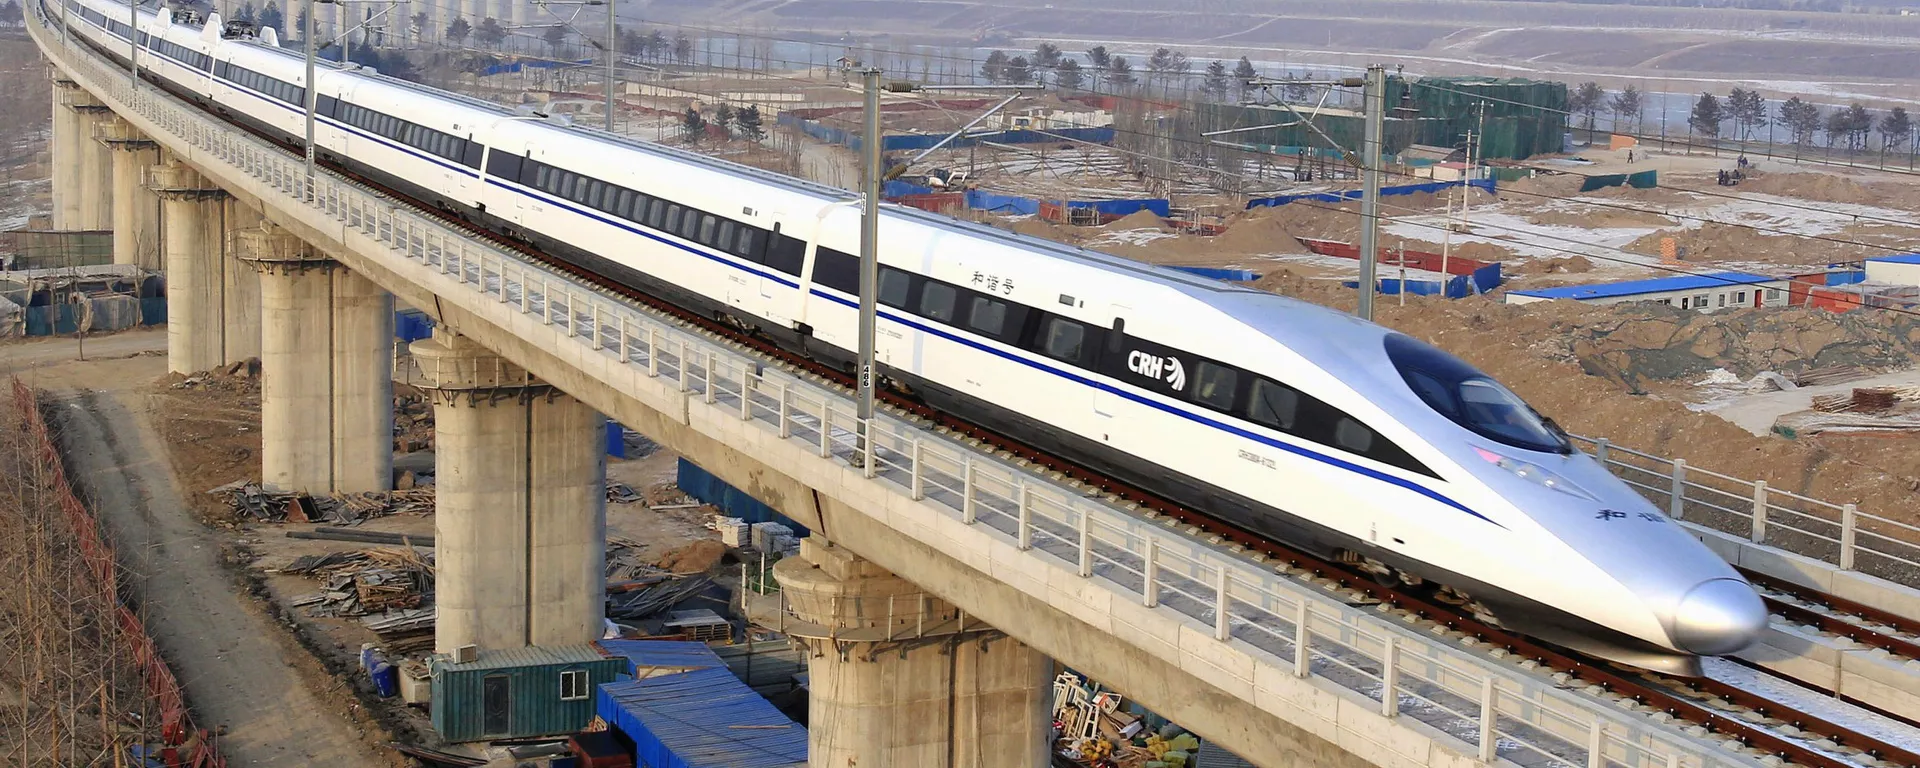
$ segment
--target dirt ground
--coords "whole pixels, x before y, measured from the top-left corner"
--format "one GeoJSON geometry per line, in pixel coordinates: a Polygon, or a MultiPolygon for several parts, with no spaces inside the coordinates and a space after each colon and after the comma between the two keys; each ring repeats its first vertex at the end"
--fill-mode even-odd
{"type": "MultiPolygon", "coordinates": [[[[161,433],[166,427],[152,419],[158,404],[142,388],[165,371],[165,358],[148,355],[56,363],[72,340],[44,340],[0,346],[0,367],[17,368],[27,359],[41,363],[20,375],[51,395],[72,475],[104,518],[131,575],[151,631],[185,687],[190,704],[203,725],[224,730],[222,749],[232,766],[397,764],[362,741],[368,727],[351,702],[315,672],[306,656],[236,578],[227,561],[232,537],[206,528],[189,512],[185,498],[192,492],[175,483],[161,433]]],[[[122,344],[151,350],[164,348],[165,333],[124,334],[122,344]]]]}

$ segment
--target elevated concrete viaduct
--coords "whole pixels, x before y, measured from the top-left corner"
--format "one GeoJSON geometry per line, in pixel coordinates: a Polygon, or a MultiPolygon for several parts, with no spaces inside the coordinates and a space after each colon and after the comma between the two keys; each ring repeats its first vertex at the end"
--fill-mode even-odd
{"type": "MultiPolygon", "coordinates": [[[[376,439],[387,382],[372,352],[393,299],[429,311],[445,331],[413,348],[437,400],[441,609],[438,648],[584,642],[599,636],[603,512],[600,414],[639,430],[814,530],[801,558],[781,563],[779,616],[814,653],[813,765],[838,767],[1045,766],[1048,657],[1083,671],[1260,765],[1341,768],[1494,764],[1710,768],[1758,763],[1713,741],[1667,727],[1634,707],[1570,691],[1549,677],[1335,599],[1261,562],[898,417],[882,415],[867,426],[871,455],[856,455],[854,409],[844,394],[496,246],[330,172],[308,179],[297,156],[259,142],[61,42],[33,8],[28,27],[58,69],[59,110],[153,142],[161,156],[148,185],[161,198],[161,251],[172,286],[169,367],[192,371],[222,363],[243,345],[210,341],[234,325],[211,316],[245,295],[227,276],[241,270],[258,281],[260,345],[267,383],[263,413],[269,481],[293,487],[363,490],[383,486],[389,446],[376,439]],[[258,211],[265,224],[226,225],[234,205],[258,211]],[[260,269],[232,270],[229,248],[260,269]]],[[[101,223],[111,176],[106,159],[55,180],[63,218],[101,223]]],[[[56,128],[56,153],[75,151],[79,128],[56,128]]]]}

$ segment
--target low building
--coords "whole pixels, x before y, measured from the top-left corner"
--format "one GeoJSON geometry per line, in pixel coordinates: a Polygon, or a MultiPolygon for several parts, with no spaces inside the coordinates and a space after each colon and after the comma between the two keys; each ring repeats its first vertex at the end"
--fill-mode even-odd
{"type": "Polygon", "coordinates": [[[593,645],[477,651],[468,661],[441,654],[429,659],[432,672],[431,720],[435,729],[448,743],[570,734],[584,729],[595,715],[595,688],[613,681],[630,667],[627,659],[605,655],[593,645]]]}
{"type": "Polygon", "coordinates": [[[1866,259],[1864,267],[1866,281],[1896,285],[1920,286],[1920,254],[1907,254],[1872,258],[1866,259]]]}
{"type": "Polygon", "coordinates": [[[1738,272],[1720,272],[1698,275],[1684,275],[1620,282],[1513,291],[1506,294],[1506,303],[1521,304],[1555,300],[1572,300],[1597,304],[1613,304],[1629,302],[1656,302],[1688,310],[1712,311],[1734,307],[1785,306],[1789,303],[1789,278],[1738,272]]]}

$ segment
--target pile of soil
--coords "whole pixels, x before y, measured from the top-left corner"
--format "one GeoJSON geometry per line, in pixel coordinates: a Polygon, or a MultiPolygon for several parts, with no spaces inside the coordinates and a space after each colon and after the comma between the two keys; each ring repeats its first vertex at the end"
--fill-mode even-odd
{"type": "Polygon", "coordinates": [[[1011,230],[1017,233],[1069,244],[1077,244],[1085,240],[1084,235],[1072,227],[1061,225],[1036,217],[1030,217],[1015,221],[1010,225],[1011,230]]]}
{"type": "Polygon", "coordinates": [[[1898,191],[1885,186],[1862,183],[1841,175],[1819,173],[1755,173],[1739,184],[1738,191],[1744,193],[1759,193],[1848,204],[1883,206],[1889,205],[1891,196],[1898,196],[1898,191]]]}
{"type": "Polygon", "coordinates": [[[1105,224],[1101,228],[1108,231],[1119,231],[1149,229],[1164,232],[1170,232],[1174,231],[1165,220],[1148,210],[1141,210],[1105,224]]]}
{"type": "Polygon", "coordinates": [[[715,568],[727,554],[727,547],[719,541],[709,539],[696,541],[668,551],[655,561],[653,564],[675,574],[694,574],[705,573],[715,568]]]}
{"type": "Polygon", "coordinates": [[[1884,250],[1830,240],[1767,234],[1748,227],[1709,222],[1696,227],[1659,230],[1641,237],[1625,246],[1626,250],[1650,256],[1661,256],[1661,240],[1671,237],[1684,249],[1684,260],[1691,262],[1762,262],[1783,265],[1825,268],[1828,263],[1857,260],[1886,254],[1884,250]]]}

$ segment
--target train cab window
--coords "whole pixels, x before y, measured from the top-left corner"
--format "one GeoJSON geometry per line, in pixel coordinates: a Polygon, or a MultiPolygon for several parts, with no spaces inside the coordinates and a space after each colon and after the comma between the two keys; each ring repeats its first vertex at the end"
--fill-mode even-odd
{"type": "Polygon", "coordinates": [[[1063,361],[1075,363],[1080,362],[1085,347],[1086,335],[1086,327],[1078,322],[1059,317],[1049,317],[1041,338],[1041,351],[1050,356],[1063,361]]]}
{"type": "Polygon", "coordinates": [[[924,284],[919,304],[919,314],[942,323],[952,323],[955,317],[955,310],[957,303],[957,289],[948,284],[930,280],[924,284]]]}
{"type": "Polygon", "coordinates": [[[1247,415],[1250,420],[1263,425],[1285,431],[1291,431],[1296,424],[1300,396],[1294,389],[1257,377],[1251,384],[1247,415]]]}
{"type": "Polygon", "coordinates": [[[890,307],[906,309],[908,305],[912,280],[909,274],[887,267],[882,267],[879,274],[878,301],[890,307]]]}
{"type": "Polygon", "coordinates": [[[1564,433],[1553,427],[1514,393],[1463,361],[1424,343],[1402,334],[1391,334],[1385,338],[1385,351],[1413,392],[1437,412],[1463,427],[1484,437],[1513,447],[1540,452],[1569,453],[1572,449],[1564,433]]]}
{"type": "Polygon", "coordinates": [[[798,276],[803,271],[806,245],[804,241],[777,233],[772,236],[767,252],[766,262],[770,267],[790,275],[798,276]]]}
{"type": "Polygon", "coordinates": [[[1202,361],[1197,364],[1194,371],[1194,385],[1192,396],[1196,402],[1221,411],[1232,411],[1237,390],[1238,370],[1208,361],[1202,361]]]}

